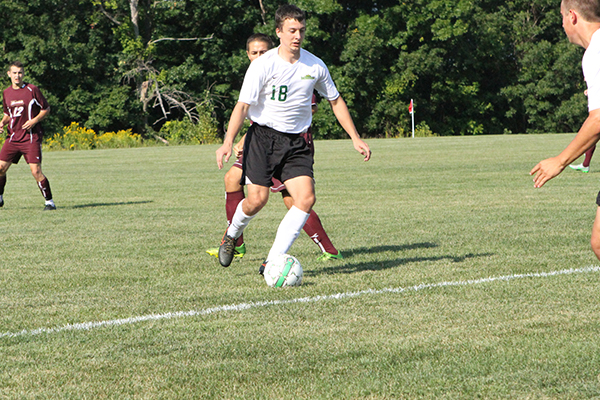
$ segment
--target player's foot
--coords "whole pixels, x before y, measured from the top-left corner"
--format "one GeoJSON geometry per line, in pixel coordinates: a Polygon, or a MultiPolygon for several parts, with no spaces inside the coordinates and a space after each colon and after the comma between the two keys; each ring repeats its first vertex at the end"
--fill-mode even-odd
{"type": "Polygon", "coordinates": [[[341,253],[339,251],[338,254],[334,254],[336,255],[327,252],[323,252],[323,254],[316,259],[324,261],[331,260],[339,260],[343,259],[343,257],[341,253]]]}
{"type": "Polygon", "coordinates": [[[259,271],[258,271],[260,275],[264,275],[265,268],[267,263],[266,259],[264,262],[263,260],[263,262],[259,268],[259,271]]]}
{"type": "Polygon", "coordinates": [[[235,241],[236,239],[229,236],[225,233],[221,242],[218,253],[218,257],[220,264],[224,267],[228,267],[231,263],[233,259],[234,255],[235,247],[235,241]]]}
{"type": "MultiPolygon", "coordinates": [[[[235,247],[234,252],[234,257],[243,258],[246,253],[246,248],[245,243],[242,243],[242,245],[235,247]]],[[[206,253],[217,258],[218,258],[219,248],[213,248],[206,250],[206,253]]]]}
{"type": "Polygon", "coordinates": [[[569,167],[577,171],[581,171],[582,172],[587,173],[590,171],[590,167],[589,166],[587,167],[583,166],[583,164],[579,164],[577,165],[569,165],[569,167]]]}
{"type": "Polygon", "coordinates": [[[4,201],[2,197],[0,195],[0,207],[3,207],[4,203],[4,201]]]}
{"type": "Polygon", "coordinates": [[[44,211],[49,210],[56,210],[56,206],[53,204],[46,204],[44,208],[44,211]]]}

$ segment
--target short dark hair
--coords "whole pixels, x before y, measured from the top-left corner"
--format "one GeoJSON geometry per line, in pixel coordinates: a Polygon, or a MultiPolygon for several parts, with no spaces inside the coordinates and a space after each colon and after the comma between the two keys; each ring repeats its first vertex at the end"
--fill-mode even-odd
{"type": "Polygon", "coordinates": [[[9,65],[9,69],[7,70],[11,71],[9,70],[14,66],[18,68],[24,68],[24,65],[19,61],[14,61],[9,65]]]}
{"type": "Polygon", "coordinates": [[[268,35],[260,33],[255,33],[248,38],[246,42],[246,51],[249,51],[249,46],[251,42],[257,41],[266,43],[269,49],[271,49],[274,45],[272,40],[268,35]]]}
{"type": "Polygon", "coordinates": [[[600,22],[600,0],[562,0],[562,4],[564,8],[568,9],[572,9],[576,10],[585,21],[590,22],[600,22]]]}
{"type": "Polygon", "coordinates": [[[277,29],[282,29],[284,21],[287,19],[296,20],[299,22],[304,22],[306,18],[306,13],[296,6],[294,5],[286,4],[280,6],[277,10],[275,14],[275,20],[277,29]]]}

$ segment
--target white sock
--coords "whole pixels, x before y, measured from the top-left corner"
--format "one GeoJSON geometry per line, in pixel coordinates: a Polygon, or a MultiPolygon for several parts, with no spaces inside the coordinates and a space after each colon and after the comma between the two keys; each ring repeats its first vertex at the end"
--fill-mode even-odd
{"type": "Polygon", "coordinates": [[[286,254],[300,233],[310,214],[303,211],[294,206],[292,206],[281,222],[279,226],[275,240],[267,258],[267,261],[281,254],[286,254]]]}
{"type": "Polygon", "coordinates": [[[242,209],[242,205],[245,199],[239,203],[233,216],[231,220],[231,223],[227,231],[227,235],[233,238],[237,239],[243,232],[243,231],[255,215],[249,216],[244,213],[242,209]]]}
{"type": "Polygon", "coordinates": [[[50,205],[54,206],[55,205],[53,199],[49,199],[51,200],[46,200],[45,203],[45,205],[50,205]]]}

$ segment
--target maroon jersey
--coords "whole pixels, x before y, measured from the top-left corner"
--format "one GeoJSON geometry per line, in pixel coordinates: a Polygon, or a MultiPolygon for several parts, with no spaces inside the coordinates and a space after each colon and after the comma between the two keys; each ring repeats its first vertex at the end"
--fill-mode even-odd
{"type": "Polygon", "coordinates": [[[37,86],[30,84],[25,84],[19,89],[13,89],[12,85],[3,91],[3,108],[4,114],[10,117],[8,128],[9,135],[8,140],[12,142],[26,142],[41,141],[43,134],[43,130],[41,124],[36,124],[32,129],[28,130],[23,129],[23,124],[29,120],[35,118],[41,110],[49,109],[48,103],[37,86]]]}

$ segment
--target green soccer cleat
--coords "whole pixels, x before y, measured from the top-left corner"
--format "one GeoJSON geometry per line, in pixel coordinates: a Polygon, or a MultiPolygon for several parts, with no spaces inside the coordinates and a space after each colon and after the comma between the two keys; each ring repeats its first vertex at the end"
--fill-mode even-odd
{"type": "MultiPolygon", "coordinates": [[[[243,258],[246,253],[246,247],[244,242],[242,245],[235,247],[234,253],[234,257],[243,258]]],[[[207,250],[206,249],[206,253],[217,258],[218,258],[218,256],[219,248],[212,248],[207,250]]]]}
{"type": "Polygon", "coordinates": [[[587,173],[590,171],[590,167],[589,166],[587,167],[583,166],[583,164],[579,164],[577,165],[569,165],[569,167],[577,171],[581,171],[582,172],[587,173]]]}
{"type": "Polygon", "coordinates": [[[341,253],[339,252],[335,255],[327,252],[323,252],[323,254],[316,259],[319,260],[323,261],[334,260],[339,260],[343,259],[343,257],[341,253]]]}
{"type": "Polygon", "coordinates": [[[243,258],[246,253],[246,248],[245,243],[242,243],[242,245],[235,247],[234,253],[234,257],[243,258]]]}

